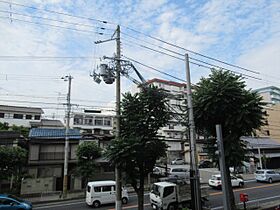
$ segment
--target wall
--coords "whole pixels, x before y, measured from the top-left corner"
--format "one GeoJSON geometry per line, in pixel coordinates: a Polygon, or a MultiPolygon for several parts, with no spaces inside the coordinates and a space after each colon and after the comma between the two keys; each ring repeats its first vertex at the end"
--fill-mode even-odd
{"type": "Polygon", "coordinates": [[[54,191],[55,187],[55,179],[54,177],[50,177],[48,178],[42,178],[34,179],[30,178],[22,180],[21,186],[21,190],[20,194],[22,195],[29,194],[33,194],[45,192],[50,192],[54,191]]]}

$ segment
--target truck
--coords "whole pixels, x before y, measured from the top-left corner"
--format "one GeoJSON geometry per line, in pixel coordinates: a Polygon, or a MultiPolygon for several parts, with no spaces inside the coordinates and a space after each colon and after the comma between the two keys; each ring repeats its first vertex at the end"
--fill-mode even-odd
{"type": "MultiPolygon", "coordinates": [[[[160,182],[157,182],[152,185],[152,188],[150,194],[149,192],[150,201],[152,208],[158,210],[173,210],[191,206],[192,199],[191,196],[191,188],[189,183],[185,182],[179,182],[175,183],[164,181],[160,182]]],[[[201,192],[202,202],[208,201],[207,200],[208,194],[207,187],[206,185],[205,187],[201,187],[201,192]]]]}

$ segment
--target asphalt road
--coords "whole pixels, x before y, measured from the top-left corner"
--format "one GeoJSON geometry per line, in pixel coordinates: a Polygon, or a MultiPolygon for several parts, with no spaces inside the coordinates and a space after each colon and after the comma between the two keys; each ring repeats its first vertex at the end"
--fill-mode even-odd
{"type": "MultiPolygon", "coordinates": [[[[259,183],[255,182],[249,182],[245,183],[245,188],[238,188],[234,189],[236,203],[239,203],[239,193],[247,193],[249,197],[248,205],[252,206],[254,205],[258,205],[258,203],[263,203],[269,201],[278,200],[280,205],[280,182],[275,183],[271,184],[263,183],[259,183]]],[[[76,201],[72,201],[55,203],[50,204],[34,205],[34,210],[44,209],[55,210],[88,210],[93,209],[85,204],[84,200],[80,200],[76,201]]],[[[209,204],[213,210],[223,209],[222,196],[222,191],[220,190],[210,189],[209,192],[210,196],[209,197],[209,204]]],[[[137,209],[137,199],[136,195],[131,195],[130,200],[128,204],[123,206],[123,209],[128,209],[132,210],[137,209]]],[[[145,210],[152,210],[152,208],[150,207],[148,195],[147,193],[145,196],[145,210]]],[[[114,205],[105,205],[107,206],[103,206],[98,210],[114,210],[114,205]]]]}

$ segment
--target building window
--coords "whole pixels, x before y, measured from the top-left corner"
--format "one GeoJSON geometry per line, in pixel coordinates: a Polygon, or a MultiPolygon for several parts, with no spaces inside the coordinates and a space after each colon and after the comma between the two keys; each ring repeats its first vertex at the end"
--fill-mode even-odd
{"type": "Polygon", "coordinates": [[[111,119],[107,118],[105,118],[104,121],[104,126],[111,126],[111,119]]]}
{"type": "Polygon", "coordinates": [[[95,125],[97,125],[102,126],[103,124],[103,119],[101,118],[95,118],[95,125]]]}
{"type": "Polygon", "coordinates": [[[0,118],[4,118],[5,114],[4,113],[0,113],[0,118]]]}
{"type": "Polygon", "coordinates": [[[35,120],[40,120],[40,115],[35,115],[35,119],[34,117],[35,120]]]}
{"type": "Polygon", "coordinates": [[[93,125],[93,120],[91,119],[85,119],[84,122],[85,125],[93,125]]]}
{"type": "Polygon", "coordinates": [[[14,114],[13,118],[16,119],[23,119],[23,114],[14,114]]]}
{"type": "Polygon", "coordinates": [[[32,119],[32,115],[26,115],[26,119],[32,119]]]}
{"type": "Polygon", "coordinates": [[[74,119],[74,125],[82,125],[83,117],[81,116],[75,116],[74,119]]]}

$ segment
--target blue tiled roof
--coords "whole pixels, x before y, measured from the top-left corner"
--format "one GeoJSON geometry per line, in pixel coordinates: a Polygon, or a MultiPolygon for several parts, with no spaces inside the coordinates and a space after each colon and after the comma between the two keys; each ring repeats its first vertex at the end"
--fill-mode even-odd
{"type": "MultiPolygon", "coordinates": [[[[60,129],[42,128],[32,128],[29,133],[29,138],[34,138],[39,139],[37,138],[52,139],[64,139],[65,137],[65,129],[60,129]]],[[[81,138],[81,134],[80,134],[79,130],[75,129],[69,129],[69,139],[79,139],[81,138]]]]}

